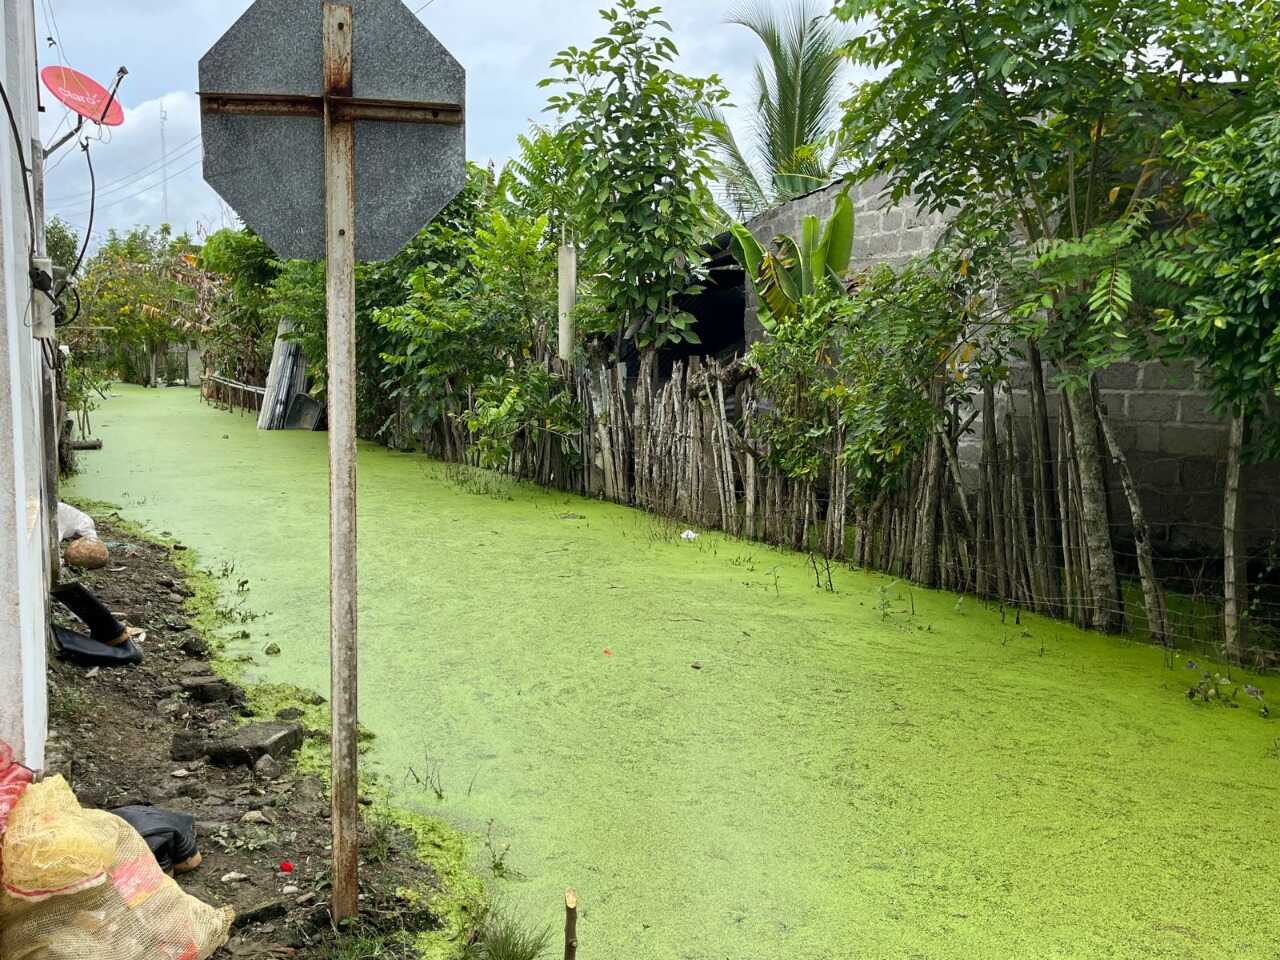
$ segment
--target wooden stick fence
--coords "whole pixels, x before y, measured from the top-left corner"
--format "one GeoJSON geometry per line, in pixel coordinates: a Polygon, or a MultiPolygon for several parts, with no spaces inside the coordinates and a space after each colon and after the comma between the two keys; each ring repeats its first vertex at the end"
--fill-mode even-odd
{"type": "Polygon", "coordinates": [[[207,374],[202,379],[201,395],[205,399],[231,407],[237,407],[244,411],[251,410],[256,413],[261,411],[266,391],[264,387],[249,385],[219,375],[207,374]]]}
{"type": "MultiPolygon", "coordinates": [[[[969,399],[944,401],[941,388],[933,393],[938,415],[934,430],[896,484],[869,503],[855,498],[844,428],[834,428],[821,472],[812,478],[792,479],[771,466],[765,428],[769,410],[746,363],[694,358],[674,363],[668,376],[660,380],[655,356],[645,356],[631,377],[623,366],[588,365],[571,376],[582,413],[581,430],[566,438],[533,427],[515,443],[506,472],[541,484],[634,506],[662,517],[877,570],[914,583],[988,598],[1006,607],[1069,619],[1084,627],[1119,623],[1140,614],[1156,642],[1170,642],[1173,636],[1147,523],[1140,511],[1112,525],[1112,542],[1132,546],[1131,556],[1114,546],[1110,561],[1125,560],[1124,575],[1143,582],[1142,601],[1136,606],[1119,593],[1102,595],[1090,566],[1096,532],[1083,507],[1083,475],[1076,462],[1072,406],[1060,395],[1055,426],[1044,415],[1043,399],[1019,402],[1008,384],[985,383],[969,399]],[[961,456],[964,443],[976,443],[977,455],[961,456]]],[[[453,410],[424,437],[429,451],[450,462],[479,463],[464,421],[473,398],[457,394],[453,410]]],[[[1138,501],[1132,478],[1120,473],[1129,500],[1138,501]]],[[[1104,421],[1099,444],[1116,446],[1104,421]]]]}

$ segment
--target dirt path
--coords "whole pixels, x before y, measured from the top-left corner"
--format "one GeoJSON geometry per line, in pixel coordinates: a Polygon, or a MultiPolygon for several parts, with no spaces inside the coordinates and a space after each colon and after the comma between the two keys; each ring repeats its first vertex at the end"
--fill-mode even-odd
{"type": "MultiPolygon", "coordinates": [[[[217,765],[197,745],[216,741],[250,724],[273,721],[297,725],[299,740],[324,741],[326,731],[305,725],[306,707],[284,707],[279,716],[259,716],[243,689],[217,675],[207,643],[191,620],[195,593],[170,549],[141,540],[104,517],[97,517],[99,532],[112,548],[110,567],[78,577],[120,617],[147,630],[142,665],[120,669],[92,669],[55,659],[51,664],[50,770],[67,776],[83,805],[105,809],[148,804],[195,815],[204,862],[196,872],[178,878],[186,891],[213,905],[231,904],[238,914],[231,940],[221,957],[333,957],[334,938],[327,912],[329,809],[324,784],[318,776],[298,771],[292,755],[261,761],[254,770],[246,764],[217,765]]],[[[434,876],[414,855],[413,841],[403,832],[376,819],[363,827],[366,859],[362,886],[366,918],[382,929],[428,929],[439,925],[429,910],[413,907],[396,891],[434,888],[434,876]]],[[[416,956],[406,943],[400,953],[392,942],[380,956],[416,956]]],[[[55,614],[65,626],[81,627],[55,604],[55,614]]]]}

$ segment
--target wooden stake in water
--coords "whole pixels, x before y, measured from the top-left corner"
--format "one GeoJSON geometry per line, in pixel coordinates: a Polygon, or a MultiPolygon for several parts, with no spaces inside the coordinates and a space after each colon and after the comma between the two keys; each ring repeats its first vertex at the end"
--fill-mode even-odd
{"type": "Polygon", "coordinates": [[[576,931],[577,917],[577,900],[576,893],[571,887],[565,890],[565,909],[566,913],[565,928],[565,947],[564,956],[565,960],[576,960],[577,947],[578,943],[576,931]]]}

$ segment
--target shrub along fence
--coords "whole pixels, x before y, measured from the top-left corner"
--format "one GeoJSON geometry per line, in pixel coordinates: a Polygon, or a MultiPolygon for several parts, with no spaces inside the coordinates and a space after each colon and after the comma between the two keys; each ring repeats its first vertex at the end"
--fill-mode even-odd
{"type": "MultiPolygon", "coordinates": [[[[1007,383],[987,383],[947,402],[936,428],[894,489],[863,505],[852,496],[844,430],[832,431],[822,472],[805,479],[791,478],[772,465],[763,424],[771,409],[748,362],[695,358],[674,363],[670,376],[660,382],[654,353],[647,353],[631,377],[624,366],[592,365],[574,378],[581,411],[581,431],[571,436],[531,427],[514,440],[505,473],[547,486],[597,496],[688,524],[811,554],[817,588],[829,589],[831,563],[849,563],[923,586],[973,594],[1000,605],[1012,626],[1025,611],[1149,637],[1171,649],[1222,650],[1222,558],[1206,552],[1169,557],[1155,555],[1143,516],[1105,518],[1116,574],[1114,593],[1100,596],[1093,588],[1087,516],[1081,505],[1081,478],[1075,464],[1070,405],[1060,396],[1052,420],[1007,383]]],[[[1256,667],[1280,667],[1280,610],[1274,576],[1280,529],[1251,531],[1249,617],[1238,655],[1256,667]]],[[[448,460],[478,466],[482,462],[465,426],[464,401],[432,451],[448,460]]],[[[1098,442],[1115,441],[1106,427],[1098,442]]]]}

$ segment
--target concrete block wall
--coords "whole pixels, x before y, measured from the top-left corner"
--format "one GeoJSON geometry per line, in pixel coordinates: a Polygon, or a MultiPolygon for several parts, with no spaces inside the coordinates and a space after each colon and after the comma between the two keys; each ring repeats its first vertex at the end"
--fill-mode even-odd
{"type": "MultiPolygon", "coordinates": [[[[1152,526],[1153,540],[1159,552],[1173,556],[1218,557],[1222,549],[1223,494],[1229,422],[1213,411],[1211,397],[1191,363],[1150,363],[1117,365],[1098,373],[1099,391],[1126,455],[1152,526]]],[[[1280,538],[1280,462],[1247,464],[1241,474],[1244,497],[1244,539],[1250,554],[1261,555],[1280,538]]],[[[1112,478],[1113,516],[1127,520],[1130,514],[1116,478],[1112,478]]]]}
{"type": "MultiPolygon", "coordinates": [[[[1120,364],[1098,372],[1099,393],[1135,480],[1152,529],[1153,543],[1160,555],[1207,560],[1221,556],[1225,462],[1229,423],[1214,411],[1201,377],[1189,362],[1120,364]]],[[[1247,464],[1241,477],[1245,500],[1244,540],[1250,553],[1261,556],[1280,536],[1280,463],[1247,464]]],[[[1020,420],[1030,412],[1030,370],[1025,364],[1014,364],[1010,380],[1015,408],[1020,420]]],[[[1130,512],[1118,477],[1113,469],[1109,481],[1113,519],[1123,526],[1130,522],[1130,512]]],[[[1052,392],[1048,398],[1048,413],[1056,436],[1059,397],[1052,392]]],[[[968,458],[977,459],[979,435],[967,444],[968,458]]],[[[1046,385],[1053,386],[1054,370],[1045,368],[1046,385]]]]}
{"type": "MultiPolygon", "coordinates": [[[[1210,399],[1196,370],[1189,364],[1118,364],[1099,373],[1100,392],[1137,482],[1158,552],[1170,556],[1211,559],[1222,556],[1221,526],[1228,422],[1212,411],[1210,399]]],[[[880,264],[899,265],[934,248],[945,229],[946,216],[921,212],[912,205],[887,207],[883,181],[869,181],[853,189],[856,215],[854,269],[862,269],[880,264]]],[[[1245,466],[1242,481],[1245,504],[1245,542],[1255,558],[1280,545],[1280,462],[1245,466]]],[[[762,214],[747,224],[759,241],[766,245],[778,234],[798,234],[804,216],[828,217],[842,185],[836,184],[762,214]]],[[[967,482],[977,483],[982,424],[960,446],[967,482]]],[[[1014,364],[1011,374],[1014,402],[1020,417],[1029,412],[1029,368],[1014,364]]],[[[1129,509],[1117,476],[1110,481],[1113,517],[1121,526],[1129,523],[1129,509]]],[[[755,316],[753,295],[748,291],[747,340],[749,344],[763,335],[755,316]]],[[[1058,398],[1051,388],[1047,408],[1056,431],[1058,398]]],[[[1046,369],[1046,383],[1052,388],[1054,372],[1046,369]]]]}
{"type": "MultiPolygon", "coordinates": [[[[945,218],[939,214],[930,214],[908,205],[886,209],[885,182],[879,178],[850,188],[850,197],[854,201],[855,219],[853,262],[856,270],[883,264],[898,266],[933,249],[945,228],[945,218]]],[[[812,214],[823,221],[830,217],[836,198],[844,188],[844,184],[836,183],[765,212],[745,224],[761,244],[770,249],[774,238],[782,235],[799,236],[803,220],[812,214]]],[[[754,292],[748,284],[748,302],[745,325],[748,346],[764,335],[758,320],[754,292]]]]}

